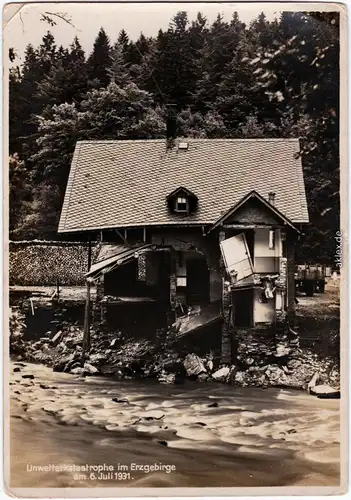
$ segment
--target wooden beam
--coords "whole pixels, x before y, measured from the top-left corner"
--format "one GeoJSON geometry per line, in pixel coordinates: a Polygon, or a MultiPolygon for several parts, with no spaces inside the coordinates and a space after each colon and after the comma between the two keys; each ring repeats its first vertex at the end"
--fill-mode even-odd
{"type": "Polygon", "coordinates": [[[127,229],[124,229],[124,237],[127,242],[127,229]]]}
{"type": "Polygon", "coordinates": [[[223,224],[222,228],[231,229],[241,229],[239,230],[254,229],[282,229],[286,227],[282,225],[256,224],[245,225],[237,224],[223,224]]]}
{"type": "Polygon", "coordinates": [[[143,242],[146,242],[146,227],[143,227],[143,242]]]}
{"type": "Polygon", "coordinates": [[[122,234],[116,227],[115,230],[115,231],[119,237],[123,240],[126,245],[128,244],[126,239],[122,234]]]}
{"type": "Polygon", "coordinates": [[[85,354],[90,348],[90,285],[90,280],[87,280],[86,287],[86,296],[85,309],[84,322],[83,339],[82,352],[83,362],[84,360],[85,354]]]}

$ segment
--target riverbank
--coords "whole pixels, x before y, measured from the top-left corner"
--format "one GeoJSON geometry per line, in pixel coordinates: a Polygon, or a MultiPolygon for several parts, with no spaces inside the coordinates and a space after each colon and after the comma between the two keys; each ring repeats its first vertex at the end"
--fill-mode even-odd
{"type": "Polygon", "coordinates": [[[113,378],[95,377],[82,378],[74,375],[54,372],[45,366],[22,363],[26,366],[12,363],[10,368],[11,422],[11,487],[135,487],[286,486],[337,486],[340,472],[339,400],[320,400],[299,390],[241,388],[218,384],[187,382],[182,386],[163,385],[150,381],[117,381],[113,378]],[[27,467],[52,464],[105,464],[113,465],[122,464],[130,468],[132,463],[147,466],[157,463],[174,465],[176,469],[169,473],[154,471],[149,472],[134,470],[126,480],[106,479],[91,479],[89,474],[79,477],[67,471],[55,472],[36,472],[27,467]]]}
{"type": "MultiPolygon", "coordinates": [[[[208,332],[191,333],[180,339],[171,331],[158,331],[150,338],[144,338],[141,331],[138,337],[110,329],[91,331],[91,348],[83,354],[82,349],[83,330],[71,310],[65,313],[59,309],[52,321],[48,325],[49,329],[39,336],[28,333],[27,323],[38,321],[40,316],[33,316],[30,310],[25,319],[15,321],[12,330],[20,332],[11,336],[11,352],[20,360],[46,364],[55,370],[83,376],[95,374],[109,375],[123,379],[155,379],[162,383],[183,383],[187,377],[204,382],[219,381],[242,387],[282,387],[308,389],[312,377],[316,384],[328,385],[337,392],[340,388],[339,363],[339,285],[332,282],[327,285],[325,294],[318,294],[313,297],[298,297],[296,327],[290,339],[286,335],[278,341],[275,333],[249,329],[234,332],[238,347],[232,365],[224,367],[220,363],[220,355],[208,347],[206,339],[220,339],[220,333],[210,327],[208,332]],[[69,320],[64,314],[73,315],[69,320]]],[[[22,300],[22,310],[29,304],[22,300]]],[[[83,306],[77,306],[80,313],[83,306]]]]}

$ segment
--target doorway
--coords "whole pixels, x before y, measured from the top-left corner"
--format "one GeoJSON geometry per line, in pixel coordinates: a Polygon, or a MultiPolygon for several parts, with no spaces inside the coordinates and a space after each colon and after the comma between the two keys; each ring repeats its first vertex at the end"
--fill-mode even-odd
{"type": "Polygon", "coordinates": [[[253,327],[253,300],[254,296],[253,293],[253,289],[244,289],[233,292],[234,316],[234,326],[243,327],[253,327]]]}
{"type": "Polygon", "coordinates": [[[209,281],[209,272],[206,259],[202,256],[197,256],[195,257],[188,257],[186,262],[187,280],[187,285],[186,296],[187,304],[192,305],[206,304],[209,303],[210,292],[209,281]]]}

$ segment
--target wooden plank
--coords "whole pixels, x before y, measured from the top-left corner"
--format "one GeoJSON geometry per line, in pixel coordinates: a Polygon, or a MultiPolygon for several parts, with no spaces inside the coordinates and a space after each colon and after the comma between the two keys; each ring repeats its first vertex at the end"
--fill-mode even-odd
{"type": "Polygon", "coordinates": [[[83,346],[82,344],[83,352],[83,356],[88,349],[89,351],[90,345],[90,289],[91,285],[89,280],[87,280],[86,289],[86,294],[85,311],[84,320],[83,341],[83,346]]]}

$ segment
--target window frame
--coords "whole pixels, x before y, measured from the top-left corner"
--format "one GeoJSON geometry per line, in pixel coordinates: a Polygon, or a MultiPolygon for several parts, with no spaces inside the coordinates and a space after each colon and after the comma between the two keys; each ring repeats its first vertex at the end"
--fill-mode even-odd
{"type": "Polygon", "coordinates": [[[177,195],[175,199],[175,203],[174,208],[175,212],[180,213],[188,213],[189,211],[189,200],[187,196],[185,195],[177,195]],[[179,208],[179,205],[181,205],[185,207],[186,208],[179,208]]]}

